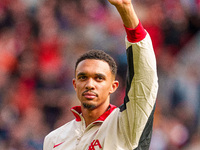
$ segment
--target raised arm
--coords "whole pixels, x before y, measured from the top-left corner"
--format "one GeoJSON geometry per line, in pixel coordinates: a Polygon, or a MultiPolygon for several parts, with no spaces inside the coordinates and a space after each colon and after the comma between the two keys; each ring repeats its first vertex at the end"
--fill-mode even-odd
{"type": "Polygon", "coordinates": [[[125,26],[125,27],[130,28],[136,28],[138,26],[139,22],[139,20],[134,10],[131,0],[108,0],[111,4],[115,6],[119,13],[125,26]]]}
{"type": "Polygon", "coordinates": [[[157,75],[156,60],[150,36],[144,29],[137,16],[132,5],[131,0],[107,0],[116,7],[122,19],[127,33],[126,43],[127,65],[128,63],[127,74],[127,81],[126,94],[124,100],[124,104],[120,106],[119,127],[124,136],[123,138],[126,139],[126,143],[130,146],[129,149],[140,150],[148,150],[151,138],[152,131],[153,125],[153,118],[155,107],[156,99],[158,88],[158,80],[157,75]]]}

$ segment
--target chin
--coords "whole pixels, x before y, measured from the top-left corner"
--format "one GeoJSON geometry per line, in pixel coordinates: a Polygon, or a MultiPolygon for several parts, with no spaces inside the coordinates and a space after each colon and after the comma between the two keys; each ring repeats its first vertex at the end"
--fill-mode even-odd
{"type": "Polygon", "coordinates": [[[92,104],[84,103],[83,102],[83,107],[87,109],[92,110],[96,108],[96,106],[92,104]]]}

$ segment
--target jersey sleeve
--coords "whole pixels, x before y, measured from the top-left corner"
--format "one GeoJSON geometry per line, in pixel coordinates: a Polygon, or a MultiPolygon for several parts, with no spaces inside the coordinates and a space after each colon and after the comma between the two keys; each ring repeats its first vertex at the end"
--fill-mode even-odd
{"type": "Polygon", "coordinates": [[[149,147],[151,137],[153,122],[153,115],[154,111],[158,87],[158,80],[157,75],[156,60],[151,40],[149,35],[144,29],[140,22],[136,29],[131,29],[125,28],[127,33],[126,42],[127,64],[128,62],[127,75],[127,82],[126,93],[123,105],[120,106],[120,110],[121,114],[119,118],[120,126],[126,140],[132,149],[138,149],[147,150],[149,147]]]}

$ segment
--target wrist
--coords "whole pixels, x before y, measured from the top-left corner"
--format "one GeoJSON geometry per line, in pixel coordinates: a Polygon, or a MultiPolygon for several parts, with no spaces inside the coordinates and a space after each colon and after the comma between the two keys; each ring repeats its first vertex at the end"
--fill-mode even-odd
{"type": "Polygon", "coordinates": [[[138,26],[139,22],[139,20],[134,10],[132,3],[127,3],[125,4],[116,6],[117,9],[122,19],[124,25],[129,28],[134,28],[138,26]]]}

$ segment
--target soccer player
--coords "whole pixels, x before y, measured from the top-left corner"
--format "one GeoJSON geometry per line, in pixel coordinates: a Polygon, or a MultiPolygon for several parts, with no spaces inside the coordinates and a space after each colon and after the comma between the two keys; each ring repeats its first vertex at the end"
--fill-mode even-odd
{"type": "Polygon", "coordinates": [[[98,50],[89,51],[81,56],[77,61],[75,68],[75,77],[73,80],[73,85],[78,97],[80,101],[80,106],[74,106],[71,110],[75,117],[76,118],[48,134],[45,138],[44,143],[44,150],[114,150],[148,150],[151,138],[153,121],[153,117],[158,87],[156,64],[156,61],[150,37],[141,24],[134,10],[131,0],[108,0],[111,4],[115,6],[121,17],[127,34],[126,39],[126,51],[127,55],[128,69],[126,93],[123,104],[119,107],[110,104],[110,96],[118,87],[119,83],[115,79],[117,68],[115,62],[109,55],[102,51],[98,50]]]}

